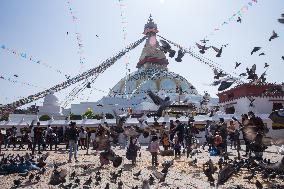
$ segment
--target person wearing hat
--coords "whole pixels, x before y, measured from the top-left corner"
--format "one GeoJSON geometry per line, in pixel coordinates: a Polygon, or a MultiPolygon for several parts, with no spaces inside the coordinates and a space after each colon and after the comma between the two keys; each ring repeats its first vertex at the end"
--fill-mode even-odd
{"type": "Polygon", "coordinates": [[[69,143],[69,158],[68,163],[71,163],[72,161],[73,152],[74,152],[74,156],[76,164],[78,161],[77,157],[78,143],[78,138],[79,134],[76,127],[76,122],[71,122],[70,125],[70,127],[67,134],[68,139],[69,143]]]}

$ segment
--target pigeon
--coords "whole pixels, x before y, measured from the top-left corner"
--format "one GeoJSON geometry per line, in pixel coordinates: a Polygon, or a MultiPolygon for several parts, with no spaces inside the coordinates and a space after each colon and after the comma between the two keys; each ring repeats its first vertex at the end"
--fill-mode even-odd
{"type": "Polygon", "coordinates": [[[197,47],[201,50],[199,52],[202,54],[204,54],[206,49],[207,51],[210,47],[211,46],[207,47],[205,45],[201,45],[197,43],[196,42],[197,47]]]}
{"type": "Polygon", "coordinates": [[[83,185],[87,185],[87,186],[91,184],[92,182],[92,177],[90,176],[88,180],[87,179],[83,185]]]}
{"type": "MultiPolygon", "coordinates": [[[[142,187],[142,189],[150,189],[149,182],[148,180],[143,180],[142,187]]],[[[135,189],[138,189],[138,185],[137,188],[135,189]]]]}
{"type": "Polygon", "coordinates": [[[34,178],[35,176],[32,172],[29,177],[29,182],[31,182],[34,178]]]}
{"type": "Polygon", "coordinates": [[[223,48],[222,46],[220,49],[219,49],[213,46],[212,47],[217,53],[216,57],[221,57],[222,52],[223,48]]]}
{"type": "MultiPolygon", "coordinates": [[[[138,188],[137,184],[134,188],[133,186],[132,189],[138,189],[138,188]]],[[[142,188],[143,189],[143,185],[142,188]]]]}
{"type": "Polygon", "coordinates": [[[260,50],[262,48],[260,47],[254,47],[252,51],[251,50],[251,55],[256,52],[260,50]]]}
{"type": "Polygon", "coordinates": [[[12,76],[16,77],[20,77],[18,75],[15,74],[12,76]]]}
{"type": "Polygon", "coordinates": [[[139,172],[132,174],[136,177],[137,177],[141,174],[141,170],[137,171],[139,172]]]}
{"type": "Polygon", "coordinates": [[[265,53],[263,52],[258,55],[261,56],[265,55],[265,53]]]}
{"type": "Polygon", "coordinates": [[[111,184],[107,183],[106,184],[106,185],[104,189],[109,189],[109,185],[111,184]]]}
{"type": "Polygon", "coordinates": [[[71,188],[73,184],[72,183],[68,183],[70,184],[64,186],[64,189],[71,189],[71,188]]]}
{"type": "Polygon", "coordinates": [[[13,181],[13,182],[16,187],[19,187],[21,184],[22,183],[20,179],[17,179],[13,181]]]}
{"type": "Polygon", "coordinates": [[[252,172],[252,174],[248,176],[244,177],[244,179],[246,179],[250,182],[255,176],[255,172],[252,172]]]}
{"type": "Polygon", "coordinates": [[[101,176],[96,176],[96,178],[95,178],[97,182],[100,182],[101,180],[101,176]]]}
{"type": "Polygon", "coordinates": [[[74,179],[75,175],[76,177],[76,172],[74,170],[70,175],[70,179],[74,179]]]}
{"type": "Polygon", "coordinates": [[[267,63],[265,63],[264,68],[270,67],[269,66],[269,64],[267,63]]]}
{"type": "Polygon", "coordinates": [[[261,181],[256,180],[256,181],[255,185],[257,189],[263,189],[263,185],[259,182],[261,181]]]}
{"type": "Polygon", "coordinates": [[[152,175],[151,173],[149,179],[149,184],[152,185],[154,184],[154,180],[155,180],[153,176],[152,175]]]}
{"type": "Polygon", "coordinates": [[[219,71],[216,69],[213,70],[214,74],[214,79],[220,79],[218,78],[223,77],[227,75],[228,74],[224,74],[223,71],[219,71]]]}
{"type": "Polygon", "coordinates": [[[284,60],[284,56],[280,57],[283,59],[281,60],[284,60]]]}
{"type": "Polygon", "coordinates": [[[279,19],[278,18],[278,22],[284,24],[284,14],[280,15],[283,17],[279,19]]]}
{"type": "Polygon", "coordinates": [[[39,182],[41,178],[40,177],[38,174],[35,178],[36,181],[39,182]]]}
{"type": "Polygon", "coordinates": [[[236,81],[222,81],[218,89],[218,91],[222,91],[228,89],[230,86],[231,88],[231,85],[236,81]]]}
{"type": "Polygon", "coordinates": [[[100,37],[97,35],[96,33],[96,37],[100,37]]]}
{"type": "Polygon", "coordinates": [[[255,99],[251,97],[248,97],[248,98],[250,102],[249,107],[254,107],[253,101],[254,103],[255,99]]]}
{"type": "Polygon", "coordinates": [[[238,17],[237,22],[241,23],[242,21],[241,17],[238,17]]]}
{"type": "Polygon", "coordinates": [[[200,42],[205,43],[209,41],[210,40],[208,40],[204,38],[205,39],[200,40],[200,42]]]}
{"type": "Polygon", "coordinates": [[[235,62],[235,69],[241,65],[241,63],[235,62]]]}
{"type": "Polygon", "coordinates": [[[279,37],[277,33],[273,30],[273,32],[270,38],[269,39],[270,42],[271,40],[279,37]]]}
{"type": "Polygon", "coordinates": [[[116,189],[122,189],[123,183],[124,182],[120,181],[118,183],[118,188],[116,189]]]}
{"type": "Polygon", "coordinates": [[[77,177],[74,181],[75,183],[79,185],[80,183],[80,179],[78,178],[77,177]]]}

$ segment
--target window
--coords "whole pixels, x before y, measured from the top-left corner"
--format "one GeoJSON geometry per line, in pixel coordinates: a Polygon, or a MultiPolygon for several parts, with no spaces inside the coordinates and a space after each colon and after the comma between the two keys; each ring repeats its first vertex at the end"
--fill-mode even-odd
{"type": "Polygon", "coordinates": [[[273,103],[273,107],[272,111],[279,110],[279,109],[283,109],[283,104],[281,103],[273,103]]]}
{"type": "Polygon", "coordinates": [[[232,105],[232,107],[228,107],[225,109],[225,113],[228,114],[234,114],[235,113],[235,109],[232,105]]]}

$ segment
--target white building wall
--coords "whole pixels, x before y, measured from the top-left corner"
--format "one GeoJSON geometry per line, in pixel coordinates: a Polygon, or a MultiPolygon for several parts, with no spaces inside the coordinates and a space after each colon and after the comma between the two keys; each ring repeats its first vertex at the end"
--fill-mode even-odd
{"type": "Polygon", "coordinates": [[[232,101],[229,101],[224,103],[220,103],[220,106],[222,106],[222,111],[226,112],[225,111],[225,109],[228,107],[232,107],[232,105],[235,109],[235,114],[239,114],[238,115],[249,113],[247,112],[252,111],[257,114],[270,114],[272,111],[273,107],[273,103],[282,103],[284,106],[284,98],[282,97],[273,97],[275,98],[269,97],[252,97],[256,100],[253,103],[254,106],[252,107],[248,106],[250,105],[250,101],[247,97],[243,97],[243,98],[236,99],[232,101]]]}

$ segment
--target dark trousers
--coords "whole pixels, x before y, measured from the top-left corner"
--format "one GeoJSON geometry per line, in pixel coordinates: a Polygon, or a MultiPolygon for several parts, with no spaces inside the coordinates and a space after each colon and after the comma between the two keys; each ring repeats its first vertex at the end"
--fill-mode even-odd
{"type": "Polygon", "coordinates": [[[34,140],[33,144],[32,153],[33,155],[36,147],[36,145],[38,145],[38,153],[40,153],[40,148],[41,144],[42,144],[40,140],[34,140]]]}
{"type": "Polygon", "coordinates": [[[159,153],[155,152],[151,152],[152,158],[152,166],[155,166],[153,165],[157,166],[158,165],[157,158],[157,154],[159,153]]]}

